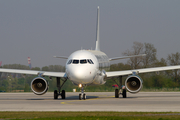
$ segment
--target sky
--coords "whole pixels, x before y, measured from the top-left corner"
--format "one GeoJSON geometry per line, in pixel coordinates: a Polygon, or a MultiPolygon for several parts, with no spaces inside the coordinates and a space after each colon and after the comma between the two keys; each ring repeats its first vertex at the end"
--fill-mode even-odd
{"type": "Polygon", "coordinates": [[[81,49],[95,49],[96,31],[97,7],[98,5],[100,8],[100,45],[101,51],[105,52],[110,58],[122,56],[122,53],[131,48],[134,42],[151,43],[157,50],[157,55],[158,59],[163,58],[167,58],[168,54],[180,52],[180,6],[180,0],[87,0],[14,0],[0,0],[0,61],[2,61],[2,65],[7,64],[17,64],[28,65],[27,57],[31,57],[31,61],[32,67],[41,67],[51,65],[65,65],[66,61],[63,59],[53,58],[54,55],[59,56],[68,56],[75,51],[81,49]]]}

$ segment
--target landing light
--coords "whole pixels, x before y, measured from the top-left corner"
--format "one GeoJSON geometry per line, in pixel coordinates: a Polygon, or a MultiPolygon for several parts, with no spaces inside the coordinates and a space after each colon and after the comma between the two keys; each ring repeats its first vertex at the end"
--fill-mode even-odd
{"type": "Polygon", "coordinates": [[[80,89],[82,86],[82,84],[79,84],[80,89]]]}

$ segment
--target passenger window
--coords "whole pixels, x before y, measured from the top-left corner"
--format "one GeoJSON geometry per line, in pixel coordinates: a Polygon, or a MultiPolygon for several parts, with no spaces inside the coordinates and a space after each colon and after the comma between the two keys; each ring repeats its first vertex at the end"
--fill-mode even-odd
{"type": "Polygon", "coordinates": [[[79,62],[79,60],[73,60],[73,64],[78,64],[79,62]]]}
{"type": "Polygon", "coordinates": [[[86,59],[82,59],[84,60],[80,60],[81,65],[82,64],[86,64],[87,63],[86,59]]]}

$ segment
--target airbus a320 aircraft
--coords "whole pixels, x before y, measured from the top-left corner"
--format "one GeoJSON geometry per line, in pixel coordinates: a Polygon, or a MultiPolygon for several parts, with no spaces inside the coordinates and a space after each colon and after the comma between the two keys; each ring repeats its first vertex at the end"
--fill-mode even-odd
{"type": "Polygon", "coordinates": [[[35,94],[40,95],[46,93],[48,89],[48,85],[47,81],[42,77],[45,76],[56,77],[58,92],[56,89],[54,92],[54,99],[58,99],[58,96],[61,96],[63,100],[64,98],[65,100],[65,90],[60,91],[65,82],[69,79],[72,83],[81,87],[81,92],[79,95],[79,99],[86,99],[86,95],[84,92],[84,88],[85,86],[94,85],[100,85],[105,84],[105,80],[112,77],[116,77],[119,78],[119,82],[118,87],[122,86],[122,76],[128,76],[126,80],[125,81],[125,88],[123,87],[125,89],[120,88],[115,90],[115,97],[118,98],[120,94],[125,98],[126,98],[126,90],[127,90],[131,93],[137,93],[141,90],[143,81],[142,80],[138,75],[139,73],[143,73],[159,71],[178,69],[180,69],[180,65],[174,66],[159,67],[153,68],[139,69],[122,71],[106,72],[106,71],[110,66],[110,61],[115,60],[128,58],[135,57],[144,56],[146,55],[142,55],[126,56],[122,57],[108,58],[108,57],[104,52],[100,51],[99,30],[99,8],[98,6],[97,13],[97,29],[96,42],[96,46],[95,50],[80,50],[76,51],[73,53],[68,57],[61,56],[59,57],[55,56],[53,57],[67,59],[67,61],[65,67],[66,68],[65,72],[50,72],[42,71],[24,70],[10,69],[6,69],[0,68],[0,72],[15,73],[24,74],[28,74],[37,75],[37,77],[32,80],[31,85],[31,89],[35,94]],[[59,82],[63,81],[63,83],[59,82]],[[122,91],[121,93],[119,92],[122,91]]]}

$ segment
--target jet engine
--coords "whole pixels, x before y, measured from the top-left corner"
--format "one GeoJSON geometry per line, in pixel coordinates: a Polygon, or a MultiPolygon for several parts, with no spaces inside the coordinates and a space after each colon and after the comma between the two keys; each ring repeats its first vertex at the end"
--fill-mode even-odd
{"type": "Polygon", "coordinates": [[[42,77],[37,77],[33,79],[31,83],[31,89],[35,94],[40,95],[41,95],[47,92],[48,88],[48,84],[46,80],[42,77]]]}
{"type": "Polygon", "coordinates": [[[128,77],[125,81],[125,85],[127,90],[131,93],[136,93],[140,91],[142,87],[142,84],[143,82],[139,76],[135,75],[132,75],[128,77]]]}

